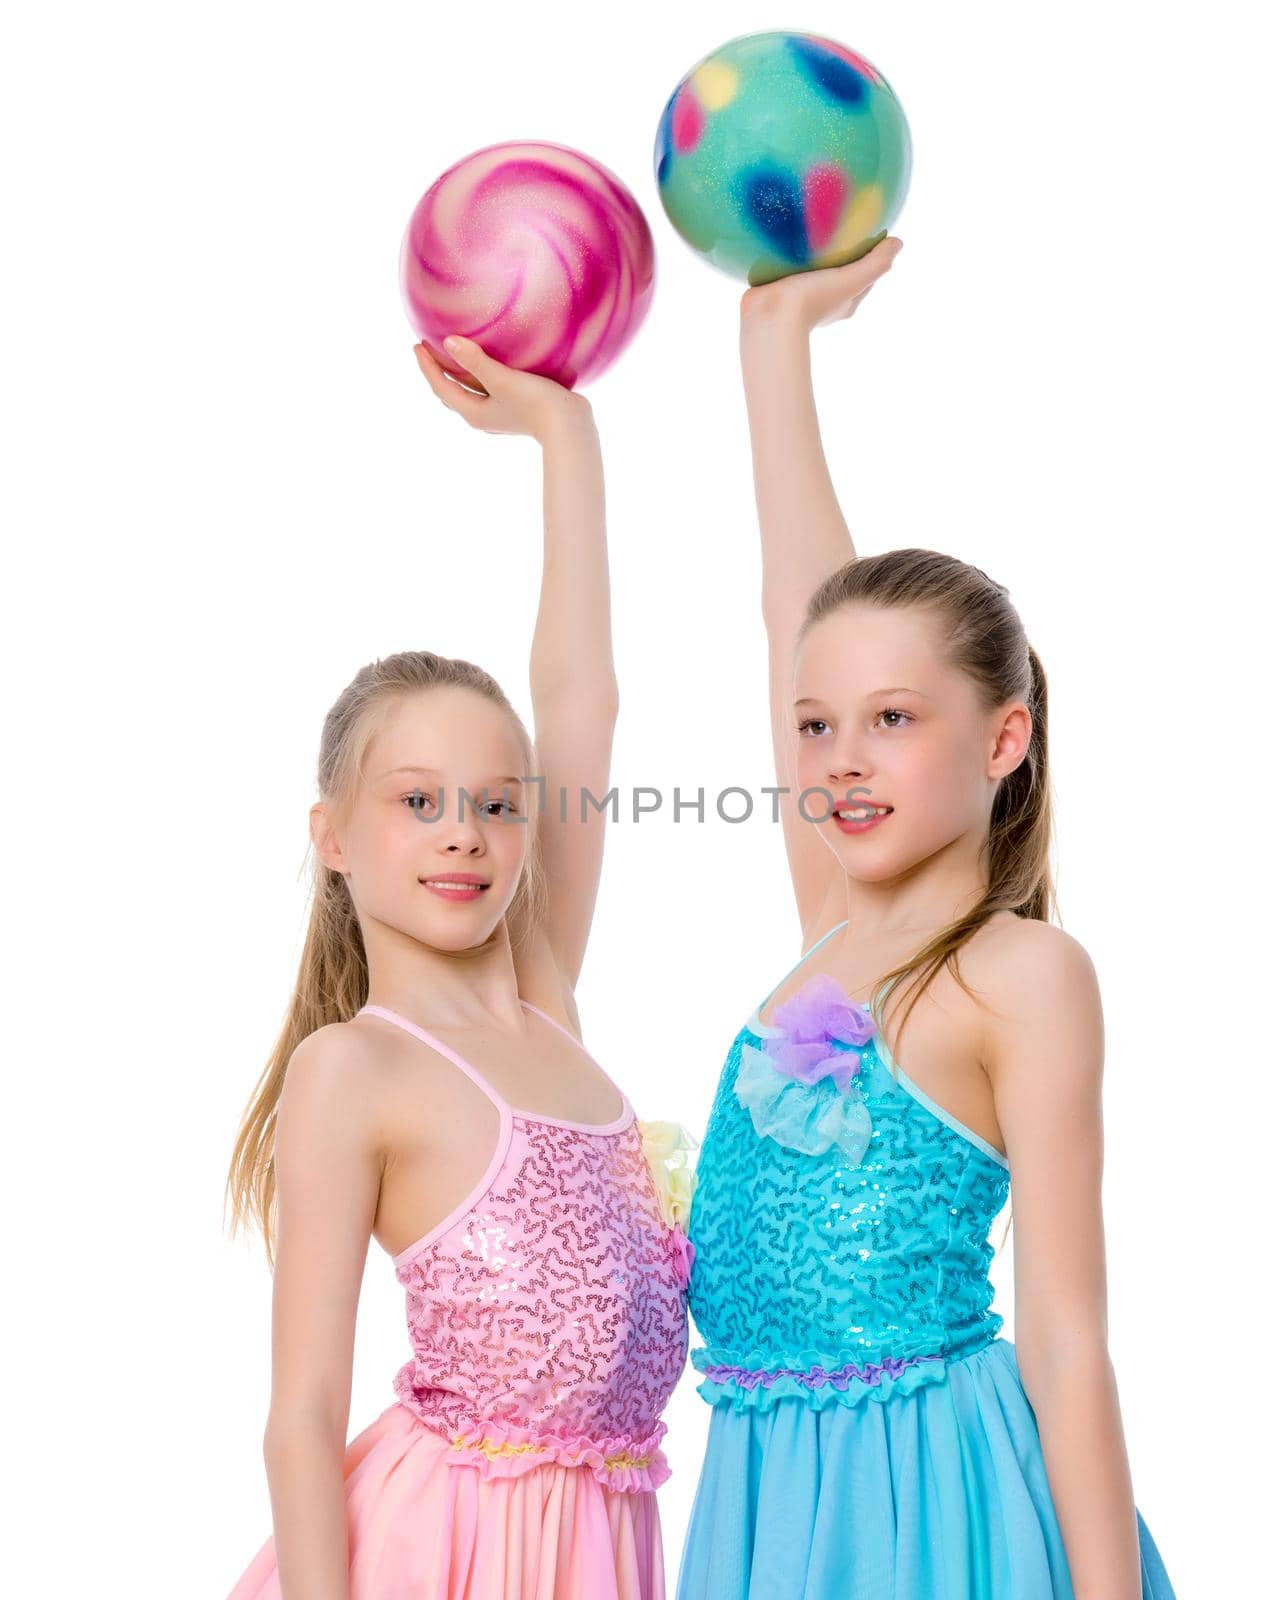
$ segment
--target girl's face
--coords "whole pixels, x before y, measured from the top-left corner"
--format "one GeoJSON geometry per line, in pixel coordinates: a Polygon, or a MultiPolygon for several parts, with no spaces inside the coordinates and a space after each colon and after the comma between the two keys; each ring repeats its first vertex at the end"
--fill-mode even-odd
{"type": "Polygon", "coordinates": [[[529,844],[531,800],[536,805],[537,788],[529,783],[519,737],[502,709],[477,692],[452,686],[426,690],[397,704],[366,750],[363,776],[345,827],[340,826],[340,860],[327,860],[349,875],[350,894],[363,922],[373,920],[439,950],[457,951],[485,943],[504,916],[518,887],[529,844]],[[451,889],[444,880],[452,877],[476,880],[451,889]]]}
{"type": "Polygon", "coordinates": [[[850,876],[875,881],[892,878],[967,835],[978,848],[985,840],[998,779],[1019,765],[1030,737],[1030,717],[1021,701],[991,712],[980,707],[974,682],[942,662],[934,620],[921,609],[889,609],[859,603],[836,610],[809,630],[796,654],[794,716],[798,789],[819,791],[806,796],[801,807],[850,876]],[[868,824],[846,814],[861,806],[890,807],[889,813],[868,824]]]}

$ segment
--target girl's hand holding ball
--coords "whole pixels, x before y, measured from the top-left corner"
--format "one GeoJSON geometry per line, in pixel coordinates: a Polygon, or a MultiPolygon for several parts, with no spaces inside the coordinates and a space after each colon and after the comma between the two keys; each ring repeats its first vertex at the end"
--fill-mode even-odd
{"type": "Polygon", "coordinates": [[[526,435],[542,443],[564,423],[579,424],[592,420],[591,404],[583,395],[568,389],[555,380],[510,367],[486,354],[477,342],[457,335],[443,341],[452,359],[474,379],[477,389],[449,376],[421,342],[413,348],[420,368],[438,399],[472,426],[490,433],[526,435]]]}
{"type": "Polygon", "coordinates": [[[842,266],[802,271],[748,289],[741,298],[740,309],[744,330],[750,325],[777,326],[807,335],[813,328],[850,317],[877,281],[888,271],[902,246],[901,238],[887,237],[860,259],[842,266]]]}

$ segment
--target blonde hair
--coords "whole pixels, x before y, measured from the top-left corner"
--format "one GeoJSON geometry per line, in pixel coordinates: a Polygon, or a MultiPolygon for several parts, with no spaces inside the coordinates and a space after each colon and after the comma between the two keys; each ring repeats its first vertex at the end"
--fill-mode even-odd
{"type": "MultiPolygon", "coordinates": [[[[369,977],[363,938],[345,876],[321,862],[312,845],[311,910],[301,958],[282,1029],[243,1112],[228,1173],[226,1192],[232,1205],[231,1232],[254,1224],[262,1233],[269,1265],[274,1266],[275,1226],[274,1139],[277,1107],[289,1061],[299,1043],[326,1024],[348,1021],[367,1001],[369,977]]],[[[527,730],[495,679],[475,664],[422,651],[404,651],[364,665],[338,697],[324,719],[317,770],[318,797],[342,817],[355,801],[369,746],[395,706],[423,691],[446,687],[471,689],[508,714],[521,747],[527,774],[532,777],[535,755],[527,730]]],[[[536,808],[529,807],[529,845],[522,875],[505,918],[513,950],[521,950],[542,918],[546,904],[546,881],[538,844],[536,808]]]]}
{"type": "MultiPolygon", "coordinates": [[[[919,609],[935,621],[944,663],[972,680],[984,709],[991,710],[1011,700],[1022,700],[1031,712],[1031,737],[1023,762],[1000,780],[993,803],[987,842],[987,882],[980,902],[879,978],[875,1001],[886,987],[891,994],[914,979],[898,1031],[936,974],[945,965],[962,988],[973,997],[959,970],[956,954],[991,916],[1003,909],[1028,919],[1061,922],[1050,862],[1053,837],[1053,816],[1048,754],[1048,693],[1044,667],[1028,640],[1007,588],[975,566],[931,549],[905,548],[850,561],[826,578],[810,598],[799,638],[832,613],[856,603],[888,609],[919,609]]],[[[882,1016],[874,1017],[883,1032],[882,1016]]]]}

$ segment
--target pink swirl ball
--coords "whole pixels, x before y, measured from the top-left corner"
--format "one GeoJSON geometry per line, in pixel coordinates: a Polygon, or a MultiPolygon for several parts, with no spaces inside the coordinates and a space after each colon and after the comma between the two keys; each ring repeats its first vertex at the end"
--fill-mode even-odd
{"type": "Polygon", "coordinates": [[[402,294],[411,325],[446,371],[460,376],[461,370],[443,349],[442,339],[451,334],[467,335],[502,363],[554,379],[569,388],[600,375],[629,343],[648,310],[654,286],[654,244],[646,219],[629,190],[606,167],[572,148],[545,142],[511,142],[486,147],[456,162],[433,183],[415,206],[402,243],[400,273],[402,294]]]}

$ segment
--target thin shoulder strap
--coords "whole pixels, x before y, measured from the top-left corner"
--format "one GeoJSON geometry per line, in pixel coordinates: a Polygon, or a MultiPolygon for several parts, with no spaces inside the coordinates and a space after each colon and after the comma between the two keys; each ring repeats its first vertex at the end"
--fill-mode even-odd
{"type": "Polygon", "coordinates": [[[380,1005],[367,1003],[356,1014],[375,1014],[402,1028],[451,1061],[494,1103],[504,1118],[509,1119],[513,1114],[511,1106],[471,1064],[440,1040],[400,1014],[380,1005]]]}
{"type": "Polygon", "coordinates": [[[834,934],[847,925],[847,919],[835,925],[804,953],[791,969],[778,981],[759,1004],[756,1012],[757,1018],[773,996],[804,963],[819,948],[834,934]]]}
{"type": "Polygon", "coordinates": [[[593,1064],[602,1075],[618,1091],[623,1104],[624,1114],[631,1109],[631,1104],[625,1092],[574,1034],[546,1012],[532,1003],[522,999],[521,1004],[548,1022],[566,1036],[593,1064]]]}

